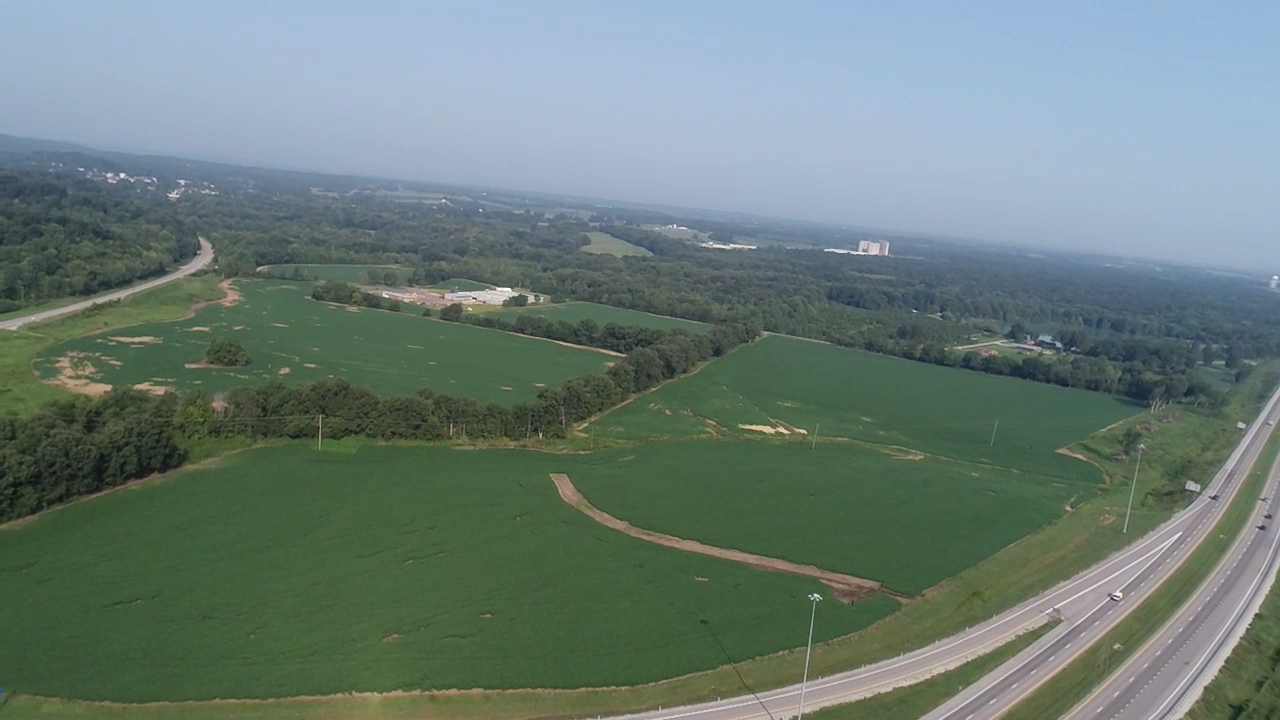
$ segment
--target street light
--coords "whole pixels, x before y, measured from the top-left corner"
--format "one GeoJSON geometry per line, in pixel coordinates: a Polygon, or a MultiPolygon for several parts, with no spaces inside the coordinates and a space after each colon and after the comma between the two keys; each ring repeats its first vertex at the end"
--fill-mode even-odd
{"type": "Polygon", "coordinates": [[[1136,485],[1141,464],[1142,454],[1145,448],[1145,444],[1138,444],[1138,454],[1133,481],[1131,485],[1131,490],[1125,520],[1123,527],[1122,533],[1127,534],[1127,528],[1129,524],[1132,506],[1136,489],[1136,485]]]}
{"type": "Polygon", "coordinates": [[[797,720],[802,720],[803,716],[804,702],[812,645],[814,625],[814,620],[816,616],[816,604],[823,599],[822,596],[816,593],[811,593],[808,597],[812,604],[810,625],[802,683],[797,720]]]}

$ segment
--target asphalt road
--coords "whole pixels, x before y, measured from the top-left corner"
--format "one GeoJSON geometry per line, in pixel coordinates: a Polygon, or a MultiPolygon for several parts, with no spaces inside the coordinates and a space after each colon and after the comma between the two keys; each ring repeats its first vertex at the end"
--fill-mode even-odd
{"type": "MultiPolygon", "coordinates": [[[[1280,392],[1273,396],[1228,461],[1200,497],[1166,523],[1121,554],[1132,559],[1132,567],[1116,576],[1112,583],[1064,602],[1049,601],[1063,621],[1053,632],[927,716],[927,720],[985,720],[1003,715],[1056,673],[1063,669],[1138,607],[1146,594],[1170,576],[1182,562],[1210,533],[1253,468],[1273,429],[1262,421],[1280,418],[1280,392]],[[1124,599],[1118,603],[1107,598],[1108,592],[1123,591],[1124,599]],[[1216,493],[1220,500],[1210,499],[1216,493]]],[[[1127,688],[1131,672],[1119,681],[1125,686],[1118,696],[1114,687],[1097,700],[1128,700],[1132,711],[1155,708],[1159,702],[1136,698],[1133,693],[1144,688],[1145,681],[1159,673],[1159,667],[1143,668],[1144,682],[1127,688]]],[[[1098,710],[1090,704],[1089,714],[1074,717],[1102,718],[1133,717],[1147,718],[1151,715],[1117,715],[1124,703],[1098,710]],[[1107,708],[1117,711],[1107,715],[1107,708]]],[[[1154,694],[1160,687],[1154,682],[1146,686],[1154,694]]],[[[1166,682],[1176,673],[1168,672],[1162,676],[1166,682]]],[[[1207,641],[1202,634],[1196,644],[1207,641]]]]}
{"type": "Polygon", "coordinates": [[[1079,720],[1095,718],[1149,720],[1181,717],[1194,703],[1244,633],[1271,586],[1280,565],[1280,533],[1275,530],[1275,520],[1264,517],[1280,512],[1277,485],[1280,481],[1280,462],[1272,467],[1267,486],[1251,516],[1251,521],[1211,576],[1173,618],[1147,644],[1067,717],[1079,720]]]}
{"type": "MultiPolygon", "coordinates": [[[[916,651],[866,667],[810,681],[805,696],[805,711],[846,703],[914,683],[959,666],[1048,621],[1052,617],[1064,620],[1058,627],[988,677],[926,717],[953,720],[973,720],[995,717],[1056,671],[1132,609],[1144,593],[1165,577],[1205,537],[1243,478],[1251,470],[1271,430],[1262,421],[1280,416],[1280,391],[1276,392],[1201,498],[1148,535],[1082,573],[1001,614],[963,632],[916,651]],[[1108,593],[1122,589],[1127,597],[1120,604],[1107,600],[1108,593]],[[1222,494],[1220,502],[1207,499],[1214,492],[1222,494]]],[[[709,702],[624,716],[627,720],[774,720],[797,715],[801,687],[797,685],[709,702]]]]}
{"type": "Polygon", "coordinates": [[[213,258],[213,247],[201,236],[199,240],[200,250],[192,261],[170,274],[132,286],[58,308],[0,322],[0,330],[16,330],[26,325],[80,312],[96,305],[121,299],[140,292],[154,288],[198,271],[209,265],[213,258]]]}

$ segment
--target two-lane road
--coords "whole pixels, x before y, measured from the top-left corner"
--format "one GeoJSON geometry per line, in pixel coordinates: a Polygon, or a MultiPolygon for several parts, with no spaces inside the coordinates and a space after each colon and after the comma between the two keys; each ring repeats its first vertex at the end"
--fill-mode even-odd
{"type": "MultiPolygon", "coordinates": [[[[1205,493],[1220,493],[1220,502],[1203,497],[1154,531],[1082,573],[997,616],[956,635],[898,657],[861,668],[810,681],[805,698],[805,710],[846,703],[917,682],[960,665],[1046,622],[1051,617],[1063,619],[1060,625],[999,670],[927,717],[954,720],[974,720],[996,716],[1109,628],[1146,591],[1163,580],[1186,555],[1206,536],[1242,480],[1251,470],[1272,429],[1262,421],[1280,416],[1280,389],[1271,398],[1205,493]],[[1122,588],[1128,597],[1120,604],[1107,599],[1108,593],[1122,588]]],[[[776,720],[797,714],[800,689],[798,685],[700,704],[627,715],[625,720],[776,720]]]]}
{"type": "Polygon", "coordinates": [[[213,247],[202,237],[198,237],[200,249],[195,258],[174,272],[130,287],[97,296],[62,307],[7,320],[0,322],[0,330],[16,330],[26,325],[80,312],[96,305],[121,299],[140,292],[154,288],[192,274],[208,266],[213,258],[213,247]]]}

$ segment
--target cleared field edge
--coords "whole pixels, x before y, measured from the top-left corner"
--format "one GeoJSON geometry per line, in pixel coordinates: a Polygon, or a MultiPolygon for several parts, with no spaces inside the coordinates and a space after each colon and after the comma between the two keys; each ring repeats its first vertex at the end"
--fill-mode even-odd
{"type": "Polygon", "coordinates": [[[878,592],[903,602],[911,601],[909,597],[885,588],[881,583],[827,570],[813,566],[710,545],[636,527],[597,508],[588,501],[566,474],[554,473],[550,475],[561,499],[571,506],[604,526],[638,539],[675,549],[745,564],[763,570],[790,573],[819,580],[833,589],[837,599],[848,604],[878,592]]]}

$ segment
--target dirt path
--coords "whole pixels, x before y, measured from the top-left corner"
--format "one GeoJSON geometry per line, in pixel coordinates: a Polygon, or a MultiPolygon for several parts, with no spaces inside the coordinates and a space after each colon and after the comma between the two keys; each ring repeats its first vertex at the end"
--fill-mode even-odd
{"type": "Polygon", "coordinates": [[[813,566],[767,557],[732,549],[721,548],[636,527],[593,506],[574,485],[568,475],[552,473],[551,477],[562,499],[571,506],[605,526],[636,538],[675,549],[733,561],[769,571],[790,573],[816,579],[833,588],[836,598],[847,604],[879,592],[907,603],[911,598],[886,589],[878,582],[834,572],[813,566]]]}

